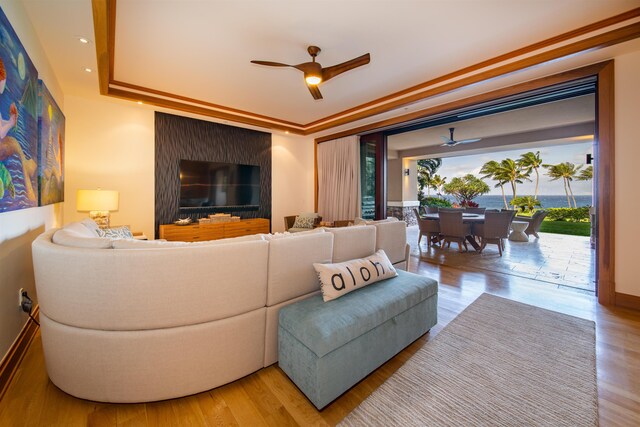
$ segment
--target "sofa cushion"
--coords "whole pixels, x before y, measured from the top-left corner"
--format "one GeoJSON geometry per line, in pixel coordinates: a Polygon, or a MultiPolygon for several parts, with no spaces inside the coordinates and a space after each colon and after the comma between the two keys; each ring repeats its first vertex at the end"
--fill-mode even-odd
{"type": "Polygon", "coordinates": [[[376,231],[376,250],[384,250],[386,254],[393,264],[399,263],[405,261],[407,239],[406,236],[406,222],[397,220],[395,221],[384,221],[375,223],[376,231]]]}
{"type": "Polygon", "coordinates": [[[149,249],[185,247],[206,246],[252,241],[263,240],[263,235],[259,234],[254,235],[242,236],[238,237],[214,240],[198,242],[170,241],[167,241],[163,239],[157,240],[147,240],[125,239],[113,240],[113,249],[149,249]]]}
{"type": "Polygon", "coordinates": [[[79,222],[84,225],[87,229],[91,231],[92,235],[95,237],[101,237],[98,232],[99,228],[98,224],[93,220],[90,218],[86,218],[79,222]]]}
{"type": "Polygon", "coordinates": [[[279,325],[290,333],[318,357],[322,357],[335,349],[340,347],[409,309],[419,303],[437,294],[437,282],[433,279],[399,270],[397,277],[381,281],[348,294],[343,297],[324,303],[320,294],[280,309],[279,325]]]}
{"type": "Polygon", "coordinates": [[[293,298],[319,290],[320,286],[316,272],[313,267],[313,263],[330,263],[332,258],[333,237],[332,233],[301,233],[293,234],[286,238],[274,239],[270,241],[267,287],[267,305],[271,306],[293,298]]]}
{"type": "Polygon", "coordinates": [[[340,263],[330,264],[326,264],[314,263],[313,266],[317,273],[320,281],[323,298],[325,302],[338,298],[358,289],[382,280],[398,276],[395,269],[383,250],[381,250],[366,258],[352,260],[340,263]]]}
{"type": "Polygon", "coordinates": [[[112,239],[97,237],[89,237],[64,228],[56,231],[53,235],[52,239],[54,243],[65,246],[81,248],[102,249],[108,249],[112,248],[112,239]]]}
{"type": "Polygon", "coordinates": [[[62,229],[75,234],[79,237],[101,237],[96,233],[95,233],[81,222],[72,222],[65,225],[62,229]]]}
{"type": "Polygon", "coordinates": [[[336,263],[359,258],[363,258],[375,253],[376,233],[376,228],[373,226],[350,226],[352,227],[329,228],[326,230],[334,235],[334,240],[333,257],[332,262],[336,263]]]}

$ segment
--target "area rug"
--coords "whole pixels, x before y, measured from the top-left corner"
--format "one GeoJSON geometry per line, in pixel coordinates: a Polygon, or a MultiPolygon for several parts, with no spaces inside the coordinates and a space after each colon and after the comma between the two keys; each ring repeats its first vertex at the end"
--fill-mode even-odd
{"type": "Polygon", "coordinates": [[[598,411],[594,322],[538,308],[484,293],[420,350],[340,423],[344,426],[598,426],[598,411]]]}

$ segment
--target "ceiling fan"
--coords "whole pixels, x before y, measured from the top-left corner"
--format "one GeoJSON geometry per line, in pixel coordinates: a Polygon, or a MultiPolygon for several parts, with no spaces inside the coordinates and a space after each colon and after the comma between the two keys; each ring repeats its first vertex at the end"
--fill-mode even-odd
{"type": "Polygon", "coordinates": [[[481,140],[481,138],[477,138],[467,139],[456,141],[454,138],[454,129],[456,128],[451,127],[450,129],[449,127],[450,135],[448,138],[444,136],[442,136],[442,137],[445,142],[441,145],[444,146],[452,147],[459,144],[463,144],[476,142],[481,140]]]}
{"type": "Polygon", "coordinates": [[[252,60],[251,63],[262,65],[280,67],[293,67],[303,72],[306,84],[314,99],[318,100],[323,98],[319,90],[318,85],[342,73],[369,63],[370,61],[370,54],[368,53],[348,61],[329,67],[322,67],[321,64],[316,62],[316,56],[320,53],[321,49],[316,46],[309,46],[307,50],[313,61],[295,65],[291,65],[282,63],[268,61],[252,60]]]}

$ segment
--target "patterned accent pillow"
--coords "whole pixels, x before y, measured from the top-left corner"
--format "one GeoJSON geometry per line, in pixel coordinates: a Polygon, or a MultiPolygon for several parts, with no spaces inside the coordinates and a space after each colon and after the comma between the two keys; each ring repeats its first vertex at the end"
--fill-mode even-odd
{"type": "Polygon", "coordinates": [[[321,285],[321,289],[323,296],[325,302],[338,298],[352,291],[382,280],[389,278],[396,277],[397,273],[391,262],[383,250],[378,250],[375,254],[361,259],[356,259],[340,263],[326,264],[314,263],[313,265],[318,275],[321,285]]]}
{"type": "Polygon", "coordinates": [[[315,217],[309,217],[297,216],[295,220],[294,224],[292,228],[303,228],[312,229],[315,221],[315,217]]]}
{"type": "Polygon", "coordinates": [[[107,237],[113,239],[129,239],[134,238],[128,226],[121,226],[119,227],[100,229],[97,230],[99,237],[107,237]]]}

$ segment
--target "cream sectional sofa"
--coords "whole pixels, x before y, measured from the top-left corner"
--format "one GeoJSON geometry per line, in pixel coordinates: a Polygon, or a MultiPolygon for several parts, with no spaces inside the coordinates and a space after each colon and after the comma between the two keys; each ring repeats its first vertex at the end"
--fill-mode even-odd
{"type": "Polygon", "coordinates": [[[406,223],[397,221],[386,221],[368,225],[283,235],[258,235],[220,241],[194,243],[111,241],[83,232],[77,223],[44,233],[33,242],[33,257],[46,366],[51,381],[66,392],[77,397],[104,402],[139,402],[169,399],[208,390],[235,380],[276,362],[279,308],[319,293],[319,282],[312,264],[316,262],[337,262],[367,256],[382,248],[398,268],[405,269],[407,264],[406,223]]]}

